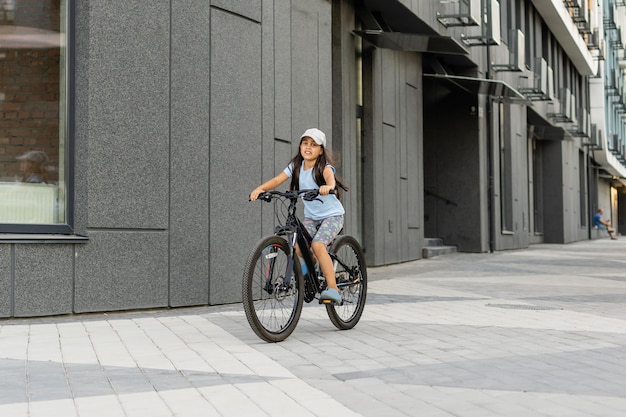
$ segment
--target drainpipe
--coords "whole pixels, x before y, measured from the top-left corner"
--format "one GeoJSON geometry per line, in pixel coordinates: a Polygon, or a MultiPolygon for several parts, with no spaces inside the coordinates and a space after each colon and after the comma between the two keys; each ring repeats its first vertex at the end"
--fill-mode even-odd
{"type": "MultiPolygon", "coordinates": [[[[494,161],[493,148],[492,119],[493,115],[492,110],[492,101],[490,95],[486,95],[486,115],[487,113],[486,122],[487,159],[488,169],[488,223],[489,245],[489,252],[493,253],[495,248],[494,207],[494,169],[493,165],[494,161]]],[[[491,69],[490,46],[486,44],[486,58],[487,64],[486,79],[491,79],[491,69]]]]}
{"type": "Polygon", "coordinates": [[[591,187],[591,159],[590,150],[589,146],[586,146],[586,173],[587,201],[587,206],[586,221],[588,226],[587,228],[588,240],[592,240],[592,229],[593,225],[591,220],[593,212],[592,214],[591,187]]]}

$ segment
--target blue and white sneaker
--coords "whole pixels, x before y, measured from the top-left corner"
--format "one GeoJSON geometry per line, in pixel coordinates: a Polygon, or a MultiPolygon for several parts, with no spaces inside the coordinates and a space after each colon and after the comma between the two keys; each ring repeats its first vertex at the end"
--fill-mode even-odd
{"type": "Polygon", "coordinates": [[[320,303],[327,303],[331,302],[339,305],[343,302],[342,297],[338,291],[333,288],[329,288],[321,292],[320,297],[320,303]]]}

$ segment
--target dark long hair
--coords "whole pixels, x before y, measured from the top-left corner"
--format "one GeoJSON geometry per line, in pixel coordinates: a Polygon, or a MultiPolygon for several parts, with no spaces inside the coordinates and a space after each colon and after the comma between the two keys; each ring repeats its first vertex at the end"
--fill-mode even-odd
{"type": "MultiPolygon", "coordinates": [[[[327,184],[323,175],[323,171],[327,165],[331,165],[335,167],[335,159],[331,151],[323,146],[323,151],[317,159],[313,169],[313,178],[318,186],[325,185],[327,184]]],[[[299,147],[297,152],[290,162],[293,168],[290,187],[290,190],[299,190],[299,176],[301,167],[303,162],[303,158],[299,147]]],[[[339,187],[345,191],[350,190],[342,181],[336,173],[335,178],[337,193],[337,197],[340,198],[339,187]]]]}

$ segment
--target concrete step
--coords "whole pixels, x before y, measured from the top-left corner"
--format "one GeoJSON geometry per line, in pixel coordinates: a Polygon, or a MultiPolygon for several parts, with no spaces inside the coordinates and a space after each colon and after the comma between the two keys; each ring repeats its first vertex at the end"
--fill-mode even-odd
{"type": "Polygon", "coordinates": [[[443,246],[443,240],[440,238],[425,238],[425,246],[429,247],[436,246],[443,246]]]}
{"type": "Polygon", "coordinates": [[[444,245],[442,239],[438,238],[425,238],[425,245],[422,249],[422,258],[432,258],[441,255],[458,252],[456,246],[444,245]]]}

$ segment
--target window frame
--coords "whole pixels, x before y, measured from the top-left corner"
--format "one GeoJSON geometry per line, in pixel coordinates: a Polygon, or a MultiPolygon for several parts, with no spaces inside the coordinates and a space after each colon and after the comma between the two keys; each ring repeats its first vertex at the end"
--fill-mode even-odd
{"type": "Polygon", "coordinates": [[[66,104],[64,102],[66,118],[65,122],[67,126],[64,147],[65,164],[62,168],[65,172],[66,199],[65,204],[66,216],[65,223],[52,224],[20,223],[0,223],[0,234],[10,235],[0,237],[1,241],[12,240],[14,234],[36,234],[41,235],[40,239],[48,239],[51,234],[66,235],[75,235],[74,230],[74,150],[75,124],[75,41],[74,37],[75,21],[75,0],[67,0],[64,13],[67,13],[66,42],[66,104]]]}

